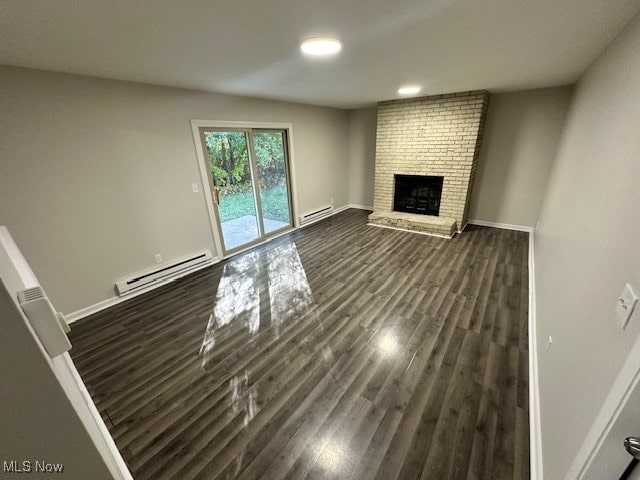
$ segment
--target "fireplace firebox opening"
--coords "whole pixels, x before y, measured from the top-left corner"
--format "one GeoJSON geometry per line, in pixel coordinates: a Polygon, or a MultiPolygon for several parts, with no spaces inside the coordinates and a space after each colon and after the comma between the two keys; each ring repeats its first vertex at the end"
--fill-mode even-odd
{"type": "Polygon", "coordinates": [[[396,174],[395,179],[394,201],[393,210],[395,211],[426,215],[438,216],[439,214],[441,196],[444,176],[438,176],[404,175],[396,174]]]}

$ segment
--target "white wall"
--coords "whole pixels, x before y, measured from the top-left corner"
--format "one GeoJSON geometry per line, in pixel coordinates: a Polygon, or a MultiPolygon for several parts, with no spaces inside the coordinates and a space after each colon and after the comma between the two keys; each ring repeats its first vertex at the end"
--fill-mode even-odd
{"type": "Polygon", "coordinates": [[[517,92],[492,94],[489,106],[469,213],[469,219],[533,227],[536,223],[546,188],[548,178],[562,130],[571,94],[571,87],[561,87],[517,92]]]}
{"type": "MultiPolygon", "coordinates": [[[[24,461],[31,462],[33,470],[30,474],[40,477],[34,473],[37,461],[64,465],[64,473],[60,478],[82,480],[88,479],[105,480],[113,478],[104,462],[53,373],[50,365],[31,335],[20,312],[16,309],[15,296],[11,296],[3,276],[0,274],[0,317],[3,331],[0,337],[0,363],[2,367],[2,385],[0,389],[0,468],[4,467],[3,462],[16,461],[21,468],[24,461]]],[[[2,478],[9,478],[13,475],[3,472],[2,478]]],[[[14,475],[19,478],[24,475],[14,475]]]]}
{"type": "Polygon", "coordinates": [[[336,207],[349,203],[349,111],[245,98],[9,67],[0,67],[0,225],[7,226],[58,309],[69,313],[114,296],[113,281],[154,265],[154,254],[160,252],[166,261],[204,249],[214,250],[189,119],[252,121],[292,123],[294,156],[299,212],[303,213],[328,204],[333,197],[336,207]],[[191,183],[200,183],[200,194],[192,194],[191,183]]]}
{"type": "Polygon", "coordinates": [[[640,331],[640,308],[636,310],[626,330],[622,331],[614,314],[614,308],[625,283],[630,281],[640,292],[640,217],[638,210],[640,203],[640,16],[638,16],[584,74],[575,88],[541,211],[539,229],[535,232],[538,347],[544,477],[549,480],[563,479],[640,331]],[[545,341],[551,335],[554,340],[548,354],[544,354],[545,341]]]}
{"type": "Polygon", "coordinates": [[[372,207],[375,173],[375,161],[377,114],[377,107],[352,110],[350,114],[349,147],[349,204],[372,207]]]}

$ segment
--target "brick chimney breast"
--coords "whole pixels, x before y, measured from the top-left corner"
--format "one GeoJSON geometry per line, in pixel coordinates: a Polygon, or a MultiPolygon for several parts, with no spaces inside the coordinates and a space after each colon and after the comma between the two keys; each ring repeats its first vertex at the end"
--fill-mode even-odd
{"type": "Polygon", "coordinates": [[[375,167],[374,212],[370,215],[369,222],[374,225],[389,226],[450,237],[457,231],[462,230],[467,222],[468,212],[490,95],[488,91],[472,91],[443,95],[379,102],[378,107],[375,167]],[[434,176],[444,176],[438,217],[393,211],[395,174],[434,176]]]}

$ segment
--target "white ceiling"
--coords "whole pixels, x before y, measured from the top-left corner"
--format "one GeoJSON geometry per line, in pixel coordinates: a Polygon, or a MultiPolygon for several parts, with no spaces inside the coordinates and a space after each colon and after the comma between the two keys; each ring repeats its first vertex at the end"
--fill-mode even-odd
{"type": "Polygon", "coordinates": [[[397,97],[396,90],[404,83],[424,84],[423,95],[478,89],[497,91],[535,88],[573,83],[640,9],[639,0],[346,0],[0,0],[0,63],[109,78],[338,107],[351,108],[397,97]],[[300,55],[299,41],[314,35],[340,37],[344,50],[334,59],[311,60],[300,55]]]}

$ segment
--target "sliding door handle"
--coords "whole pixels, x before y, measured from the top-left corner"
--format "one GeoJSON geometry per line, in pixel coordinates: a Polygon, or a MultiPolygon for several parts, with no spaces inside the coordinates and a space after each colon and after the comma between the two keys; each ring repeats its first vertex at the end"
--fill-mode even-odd
{"type": "Polygon", "coordinates": [[[629,437],[625,439],[624,444],[625,448],[629,454],[637,460],[640,460],[640,438],[634,437],[629,437]]]}
{"type": "Polygon", "coordinates": [[[218,187],[214,187],[212,191],[213,199],[216,204],[216,205],[220,205],[220,190],[218,187]]]}
{"type": "Polygon", "coordinates": [[[624,444],[625,448],[629,454],[633,457],[631,461],[625,470],[619,478],[619,480],[630,480],[632,473],[640,461],[640,439],[635,437],[629,437],[624,440],[624,444]]]}

